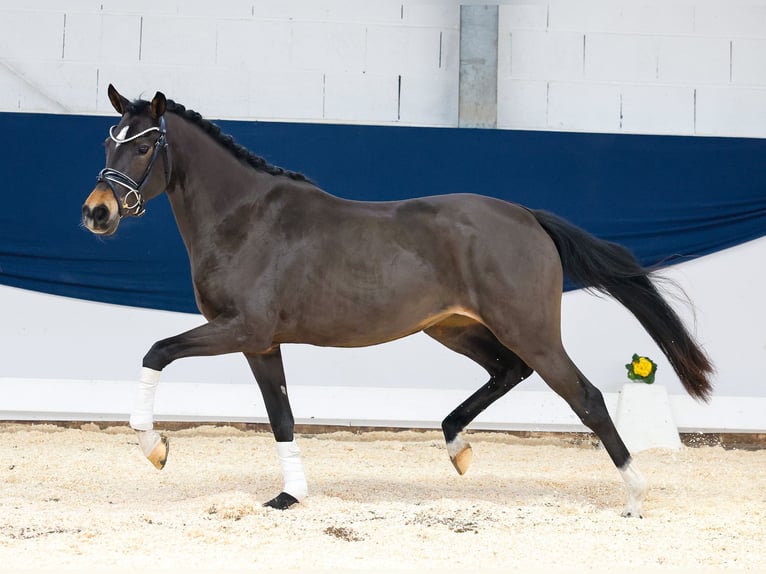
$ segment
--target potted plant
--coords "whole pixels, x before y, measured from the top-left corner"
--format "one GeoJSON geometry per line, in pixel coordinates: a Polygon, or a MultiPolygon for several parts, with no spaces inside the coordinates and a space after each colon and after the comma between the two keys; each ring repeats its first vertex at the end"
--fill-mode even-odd
{"type": "Polygon", "coordinates": [[[640,356],[637,354],[633,354],[631,363],[626,364],[627,373],[628,379],[636,381],[643,382],[647,384],[654,384],[655,376],[657,369],[657,365],[649,358],[645,356],[640,356]]]}

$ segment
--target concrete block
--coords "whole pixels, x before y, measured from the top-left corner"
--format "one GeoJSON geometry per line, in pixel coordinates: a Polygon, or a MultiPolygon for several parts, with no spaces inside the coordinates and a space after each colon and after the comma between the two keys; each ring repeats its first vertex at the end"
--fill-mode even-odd
{"type": "Polygon", "coordinates": [[[232,118],[249,118],[249,104],[251,95],[249,74],[244,74],[240,70],[228,69],[218,66],[193,69],[193,73],[178,73],[175,78],[173,89],[173,95],[165,94],[173,99],[199,112],[209,119],[232,118]]]}
{"type": "Polygon", "coordinates": [[[584,2],[571,2],[563,1],[549,3],[548,30],[572,30],[586,32],[600,32],[630,34],[690,34],[694,32],[695,12],[695,4],[679,2],[645,2],[637,3],[630,0],[588,0],[584,2]]]}
{"type": "Polygon", "coordinates": [[[548,113],[547,124],[549,128],[567,130],[601,132],[618,132],[620,128],[620,86],[609,84],[556,82],[550,82],[548,89],[548,113]]]}
{"type": "Polygon", "coordinates": [[[290,22],[254,20],[222,20],[217,23],[217,36],[216,59],[217,65],[229,67],[239,67],[254,71],[264,69],[283,68],[288,66],[290,61],[292,31],[290,22]]]}
{"type": "Polygon", "coordinates": [[[97,69],[95,64],[55,61],[33,61],[25,60],[10,63],[18,82],[16,93],[19,100],[19,109],[28,112],[71,113],[83,113],[92,111],[95,103],[96,93],[97,69]]]}
{"type": "MultiPolygon", "coordinates": [[[[169,3],[176,8],[176,13],[180,16],[202,17],[215,19],[219,20],[229,18],[240,19],[252,17],[254,9],[254,2],[251,0],[227,0],[223,2],[212,2],[208,0],[182,0],[169,3]]],[[[153,8],[151,12],[146,12],[146,15],[155,11],[153,8]]]]}
{"type": "Polygon", "coordinates": [[[744,3],[736,2],[727,3],[707,2],[699,2],[695,7],[695,34],[730,38],[743,37],[766,38],[766,6],[761,2],[744,3]]]}
{"type": "Polygon", "coordinates": [[[105,14],[119,15],[128,14],[143,16],[176,15],[178,12],[180,2],[158,2],[155,0],[131,0],[129,3],[122,0],[100,0],[101,12],[105,14]]]}
{"type": "Polygon", "coordinates": [[[458,79],[456,74],[432,72],[433,73],[402,73],[399,112],[399,120],[404,123],[412,125],[419,125],[449,127],[456,127],[458,123],[458,79]]]}
{"type": "Polygon", "coordinates": [[[0,54],[4,60],[58,60],[62,58],[65,20],[65,14],[61,12],[32,12],[1,10],[0,15],[0,54]]]}
{"type": "Polygon", "coordinates": [[[498,86],[497,117],[497,128],[526,129],[547,129],[548,83],[544,81],[524,80],[518,80],[507,78],[503,80],[499,78],[498,86]]]}
{"type": "Polygon", "coordinates": [[[766,137],[766,88],[759,88],[703,86],[696,90],[696,134],[702,135],[748,137],[755,137],[762,138],[766,137]]]}
{"type": "Polygon", "coordinates": [[[401,22],[401,2],[394,2],[390,0],[379,2],[356,2],[352,0],[324,0],[320,2],[314,2],[303,0],[260,0],[252,3],[252,15],[257,18],[295,21],[332,22],[401,22]]]}
{"type": "Polygon", "coordinates": [[[584,60],[583,62],[584,35],[576,32],[551,32],[532,30],[515,30],[510,35],[510,68],[501,72],[518,79],[553,80],[577,80],[583,77],[584,60]]]}
{"type": "Polygon", "coordinates": [[[362,73],[330,72],[325,75],[325,91],[324,116],[327,120],[372,123],[397,122],[399,103],[398,97],[399,89],[399,81],[397,76],[391,75],[378,75],[362,73]]]}
{"type": "Polygon", "coordinates": [[[253,119],[272,119],[319,120],[323,118],[324,108],[324,73],[317,71],[293,70],[277,70],[265,72],[261,69],[250,72],[250,86],[249,117],[253,119]]]}
{"type": "Polygon", "coordinates": [[[329,71],[362,72],[365,66],[366,26],[358,24],[333,23],[296,22],[293,26],[291,65],[298,69],[329,71]]]}
{"type": "Polygon", "coordinates": [[[455,30],[459,30],[460,24],[460,3],[444,3],[408,2],[406,3],[401,3],[401,9],[402,23],[411,26],[428,26],[455,30]]]}
{"type": "Polygon", "coordinates": [[[657,72],[660,38],[652,36],[624,35],[593,33],[586,35],[584,52],[585,68],[585,78],[593,80],[641,82],[657,80],[657,72]]]}
{"type": "Polygon", "coordinates": [[[632,86],[621,86],[622,102],[622,131],[634,133],[663,134],[694,134],[694,89],[690,87],[664,86],[632,86]]]}
{"type": "Polygon", "coordinates": [[[730,41],[724,38],[674,37],[662,37],[659,45],[658,80],[667,83],[697,84],[702,83],[728,83],[730,78],[730,41]]]}
{"type": "Polygon", "coordinates": [[[738,38],[732,41],[732,73],[731,78],[733,83],[766,86],[766,39],[744,38],[738,38]]]}
{"type": "Polygon", "coordinates": [[[142,17],[141,62],[153,64],[175,64],[195,66],[215,64],[216,48],[216,22],[212,19],[168,17],[151,15],[142,17]]]}
{"type": "MultiPolygon", "coordinates": [[[[121,94],[130,99],[141,98],[148,99],[152,97],[156,91],[161,91],[169,98],[185,105],[188,103],[176,96],[175,84],[177,76],[192,74],[194,68],[186,67],[171,66],[160,64],[155,65],[143,63],[136,65],[101,63],[98,69],[98,86],[95,112],[110,115],[115,113],[108,99],[107,90],[109,83],[113,84],[121,94]]],[[[195,103],[191,102],[187,105],[194,109],[195,103]]]]}
{"type": "Polygon", "coordinates": [[[544,30],[547,28],[548,12],[548,8],[547,4],[529,2],[529,4],[512,4],[499,6],[499,29],[500,35],[513,30],[525,29],[544,30]]]}
{"type": "MultiPolygon", "coordinates": [[[[72,12],[99,14],[102,12],[102,2],[95,2],[92,0],[67,0],[65,4],[59,0],[35,0],[32,6],[30,2],[25,7],[23,2],[14,2],[20,8],[36,12],[37,13],[41,12],[74,13],[72,12]]],[[[10,2],[6,2],[0,10],[0,15],[9,8],[4,5],[11,4],[10,2]]]]}
{"type": "Polygon", "coordinates": [[[365,70],[372,73],[392,73],[399,74],[407,72],[416,73],[434,73],[442,67],[442,49],[443,35],[441,30],[437,28],[428,28],[380,26],[372,25],[367,28],[366,35],[366,63],[365,70]]]}
{"type": "Polygon", "coordinates": [[[78,13],[67,14],[64,38],[64,59],[68,61],[79,61],[125,63],[138,63],[139,59],[141,32],[141,18],[136,15],[109,15],[78,13]]]}

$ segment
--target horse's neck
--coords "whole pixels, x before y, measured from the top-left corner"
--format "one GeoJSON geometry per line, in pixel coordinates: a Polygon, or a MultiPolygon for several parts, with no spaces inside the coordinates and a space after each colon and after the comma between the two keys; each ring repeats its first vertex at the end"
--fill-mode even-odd
{"type": "Polygon", "coordinates": [[[196,142],[185,138],[186,145],[175,144],[171,149],[172,180],[168,195],[180,233],[190,254],[206,242],[206,238],[225,217],[241,203],[254,201],[258,193],[258,173],[252,168],[243,164],[215,141],[191,126],[185,126],[183,134],[186,138],[201,138],[196,142]]]}

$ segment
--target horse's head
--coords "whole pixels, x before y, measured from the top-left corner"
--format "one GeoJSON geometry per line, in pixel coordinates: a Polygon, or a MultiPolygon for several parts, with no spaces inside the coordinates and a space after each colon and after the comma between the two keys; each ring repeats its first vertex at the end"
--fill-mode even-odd
{"type": "Polygon", "coordinates": [[[139,101],[131,103],[110,84],[108,90],[109,99],[117,112],[122,116],[120,122],[109,130],[109,137],[105,140],[106,156],[106,167],[99,173],[96,186],[82,206],[82,224],[92,232],[101,235],[109,235],[115,232],[121,219],[126,216],[143,216],[145,202],[162,193],[168,187],[169,175],[165,122],[166,97],[158,91],[151,102],[139,101]],[[158,157],[163,164],[162,169],[156,169],[158,157]]]}

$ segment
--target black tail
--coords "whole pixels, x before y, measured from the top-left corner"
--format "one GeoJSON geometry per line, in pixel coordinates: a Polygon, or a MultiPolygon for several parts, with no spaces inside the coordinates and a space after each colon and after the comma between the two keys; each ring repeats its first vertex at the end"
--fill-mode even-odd
{"type": "Polygon", "coordinates": [[[559,217],[541,210],[531,210],[536,219],[553,240],[559,253],[564,272],[573,282],[582,287],[594,289],[610,295],[631,311],[666,356],[689,394],[695,398],[707,401],[712,391],[709,375],[714,371],[711,361],[689,333],[676,313],[666,301],[650,279],[650,270],[643,267],[627,249],[617,244],[599,239],[559,217]]]}

